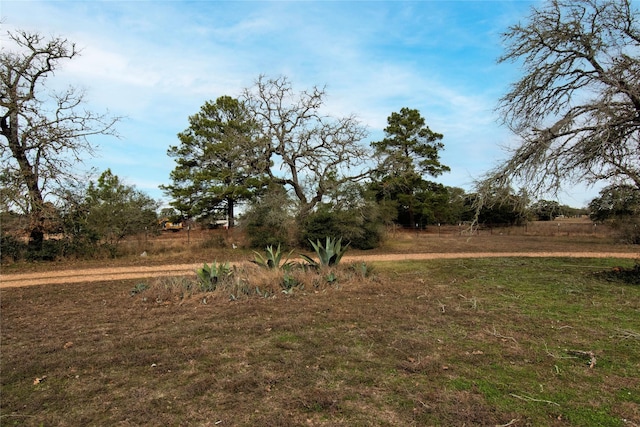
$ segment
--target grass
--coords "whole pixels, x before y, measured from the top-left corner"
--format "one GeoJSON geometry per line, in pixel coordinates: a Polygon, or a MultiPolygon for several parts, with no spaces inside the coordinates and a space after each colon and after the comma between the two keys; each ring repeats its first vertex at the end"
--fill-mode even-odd
{"type": "MultiPolygon", "coordinates": [[[[400,425],[629,426],[640,425],[640,287],[604,279],[595,273],[633,266],[632,260],[495,258],[382,263],[374,264],[375,276],[367,279],[338,275],[338,283],[267,297],[230,298],[223,290],[212,294],[182,294],[185,279],[111,282],[2,289],[1,298],[1,382],[0,425],[226,425],[243,426],[266,425],[396,426],[400,425]],[[593,352],[597,364],[591,368],[582,353],[593,352]],[[158,298],[160,287],[167,292],[158,298]]],[[[259,280],[270,281],[266,272],[259,280]]]]}

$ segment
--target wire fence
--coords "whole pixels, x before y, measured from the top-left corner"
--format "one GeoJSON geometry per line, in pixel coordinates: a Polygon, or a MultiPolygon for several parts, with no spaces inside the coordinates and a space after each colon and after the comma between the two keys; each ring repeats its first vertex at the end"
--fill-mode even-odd
{"type": "Polygon", "coordinates": [[[590,221],[537,221],[515,226],[490,226],[484,225],[476,226],[472,226],[468,224],[450,225],[430,225],[415,231],[418,233],[432,235],[460,236],[479,235],[550,236],[597,236],[608,237],[613,235],[614,231],[611,226],[601,224],[597,224],[590,221]]]}

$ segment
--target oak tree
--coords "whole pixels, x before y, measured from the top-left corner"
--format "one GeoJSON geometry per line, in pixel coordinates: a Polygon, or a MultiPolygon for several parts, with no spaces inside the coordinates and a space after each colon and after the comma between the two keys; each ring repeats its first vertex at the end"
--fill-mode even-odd
{"type": "Polygon", "coordinates": [[[602,222],[609,220],[629,220],[632,218],[640,216],[640,189],[634,186],[626,184],[613,184],[604,188],[599,192],[599,196],[593,199],[589,204],[589,212],[590,217],[593,221],[602,222]]]}
{"type": "Polygon", "coordinates": [[[259,162],[272,183],[281,185],[293,193],[299,205],[298,214],[301,219],[309,213],[335,189],[348,183],[359,181],[370,175],[365,163],[369,158],[366,147],[360,143],[367,135],[367,131],[353,116],[335,117],[322,113],[326,95],[324,88],[313,87],[309,90],[295,91],[291,83],[286,77],[270,78],[261,75],[252,87],[245,90],[243,97],[254,119],[259,126],[262,158],[259,162]]]}
{"type": "Polygon", "coordinates": [[[3,41],[0,56],[0,129],[3,137],[0,144],[0,178],[2,182],[2,208],[15,210],[29,218],[28,230],[32,247],[36,250],[41,249],[46,226],[45,209],[48,197],[54,197],[65,185],[66,181],[76,179],[73,167],[86,155],[93,153],[93,146],[88,139],[89,135],[114,134],[114,126],[119,119],[89,111],[84,108],[84,92],[72,87],[58,93],[47,89],[46,82],[63,61],[75,58],[79,53],[74,43],[62,38],[46,39],[38,33],[14,32],[3,41]]]}
{"type": "Polygon", "coordinates": [[[538,7],[534,7],[526,21],[510,27],[504,35],[506,49],[499,62],[516,62],[522,67],[523,75],[500,100],[498,108],[503,121],[520,139],[509,158],[490,173],[488,179],[499,186],[517,182],[528,188],[531,194],[558,190],[566,182],[628,181],[640,189],[640,31],[638,10],[629,0],[551,0],[538,7]]]}

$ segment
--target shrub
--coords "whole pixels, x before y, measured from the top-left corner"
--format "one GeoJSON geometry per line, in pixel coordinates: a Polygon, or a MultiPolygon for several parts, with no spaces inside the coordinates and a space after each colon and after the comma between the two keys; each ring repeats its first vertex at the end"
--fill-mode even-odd
{"type": "Polygon", "coordinates": [[[640,262],[638,260],[634,266],[630,268],[620,267],[615,267],[607,271],[601,272],[596,273],[596,276],[608,281],[614,282],[618,282],[635,285],[640,285],[640,262]]]}
{"type": "Polygon", "coordinates": [[[67,244],[67,240],[44,240],[42,246],[39,250],[28,249],[26,256],[27,261],[53,261],[64,257],[67,244]]]}
{"type": "Polygon", "coordinates": [[[27,245],[23,242],[18,239],[14,236],[10,234],[3,233],[0,239],[0,254],[3,260],[7,260],[18,261],[24,258],[27,249],[27,245]]]}
{"type": "Polygon", "coordinates": [[[627,217],[617,218],[610,222],[616,234],[622,243],[634,245],[640,244],[640,218],[627,216],[627,217]]]}
{"type": "Polygon", "coordinates": [[[378,217],[376,213],[377,209],[373,208],[365,210],[360,209],[338,210],[334,210],[329,206],[321,206],[317,211],[310,214],[301,222],[301,236],[300,244],[305,245],[310,241],[316,241],[323,238],[328,235],[338,235],[343,237],[345,241],[348,241],[351,247],[365,250],[374,248],[379,246],[382,240],[384,229],[384,225],[378,217]]]}
{"type": "Polygon", "coordinates": [[[296,230],[296,224],[290,212],[293,212],[293,205],[285,190],[281,186],[274,185],[259,199],[252,203],[241,219],[240,223],[248,238],[250,247],[255,248],[263,248],[267,246],[274,246],[281,245],[284,247],[290,247],[295,240],[296,230]]]}

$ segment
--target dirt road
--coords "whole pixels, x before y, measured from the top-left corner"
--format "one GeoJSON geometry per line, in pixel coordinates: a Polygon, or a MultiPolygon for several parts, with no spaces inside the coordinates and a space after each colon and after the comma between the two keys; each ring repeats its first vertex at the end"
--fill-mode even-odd
{"type": "MultiPolygon", "coordinates": [[[[46,272],[0,275],[0,288],[17,287],[48,284],[58,284],[120,280],[138,279],[172,275],[174,276],[194,274],[195,269],[201,267],[202,263],[197,264],[180,264],[156,266],[128,266],[122,267],[58,270],[46,272]]],[[[576,253],[556,252],[542,252],[510,253],[504,252],[482,253],[471,252],[467,253],[425,253],[345,256],[342,262],[416,260],[500,257],[563,257],[586,258],[620,258],[631,259],[638,258],[638,253],[605,253],[583,252],[576,253]]]]}

